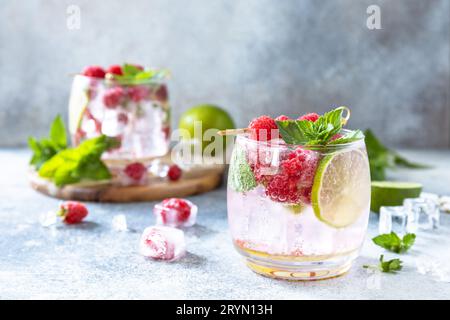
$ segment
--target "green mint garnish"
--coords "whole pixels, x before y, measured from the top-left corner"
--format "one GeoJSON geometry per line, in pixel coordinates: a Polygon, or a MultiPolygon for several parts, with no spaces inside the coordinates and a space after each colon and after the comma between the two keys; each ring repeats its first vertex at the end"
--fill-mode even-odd
{"type": "Polygon", "coordinates": [[[111,174],[106,166],[100,159],[103,152],[117,145],[117,140],[103,135],[98,137],[83,141],[78,147],[62,150],[42,165],[38,172],[41,177],[46,178],[52,181],[58,186],[76,183],[82,180],[105,180],[111,178],[111,174]]]}
{"type": "Polygon", "coordinates": [[[411,162],[398,154],[398,153],[389,149],[381,143],[377,137],[373,133],[369,128],[364,132],[365,138],[365,142],[368,154],[370,166],[371,179],[375,181],[381,181],[386,180],[386,169],[391,168],[402,167],[416,169],[420,169],[431,168],[428,166],[423,164],[411,162]]]}
{"type": "Polygon", "coordinates": [[[38,170],[45,162],[51,158],[60,151],[67,148],[67,138],[65,126],[61,116],[58,115],[52,122],[48,138],[44,138],[39,140],[33,137],[29,137],[28,144],[33,153],[30,163],[33,166],[38,170]]]}
{"type": "Polygon", "coordinates": [[[169,71],[165,69],[152,69],[142,70],[134,65],[130,64],[123,64],[122,69],[123,75],[113,75],[113,79],[121,84],[126,85],[133,85],[145,83],[154,81],[155,82],[165,79],[169,75],[169,71]]]}
{"type": "Polygon", "coordinates": [[[402,239],[394,232],[389,233],[391,234],[384,234],[376,236],[372,240],[375,244],[388,250],[397,253],[401,253],[405,252],[411,248],[415,241],[416,235],[412,233],[407,233],[409,234],[404,235],[402,239]]]}
{"type": "Polygon", "coordinates": [[[306,120],[292,120],[276,121],[281,137],[287,144],[302,145],[326,145],[331,144],[335,145],[339,144],[352,142],[363,138],[363,134],[359,131],[351,131],[342,137],[332,140],[342,129],[343,123],[342,115],[346,107],[340,107],[326,113],[321,116],[314,122],[306,120]]]}
{"type": "Polygon", "coordinates": [[[245,192],[251,190],[257,186],[256,181],[250,166],[246,159],[245,151],[238,146],[236,146],[232,154],[229,170],[228,182],[231,188],[237,192],[245,192]]]}
{"type": "Polygon", "coordinates": [[[383,272],[390,273],[394,273],[402,269],[402,261],[399,259],[394,259],[386,261],[384,261],[384,255],[381,255],[379,259],[380,262],[378,266],[367,265],[363,265],[363,268],[374,268],[378,269],[383,272]]]}

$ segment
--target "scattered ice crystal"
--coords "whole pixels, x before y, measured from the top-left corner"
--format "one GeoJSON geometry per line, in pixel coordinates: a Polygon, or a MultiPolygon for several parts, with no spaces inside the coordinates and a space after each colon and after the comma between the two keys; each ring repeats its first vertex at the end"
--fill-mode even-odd
{"type": "Polygon", "coordinates": [[[112,220],[112,226],[113,230],[118,231],[128,231],[126,216],[122,214],[118,214],[120,215],[115,215],[112,220]]]}

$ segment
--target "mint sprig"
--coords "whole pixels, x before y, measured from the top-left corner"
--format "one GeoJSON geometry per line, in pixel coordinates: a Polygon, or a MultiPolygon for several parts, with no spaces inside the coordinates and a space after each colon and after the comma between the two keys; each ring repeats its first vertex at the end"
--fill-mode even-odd
{"type": "Polygon", "coordinates": [[[250,166],[247,161],[245,152],[243,149],[236,145],[231,157],[231,160],[229,168],[229,172],[228,181],[229,185],[234,191],[239,192],[246,192],[251,190],[256,187],[257,184],[253,173],[250,166]]]}
{"type": "Polygon", "coordinates": [[[416,235],[412,233],[408,233],[401,238],[394,232],[389,233],[391,234],[382,234],[375,237],[372,240],[375,244],[390,251],[397,253],[403,253],[409,250],[413,245],[416,239],[416,235]]]}
{"type": "Polygon", "coordinates": [[[380,263],[376,266],[370,265],[363,265],[363,268],[371,268],[378,269],[383,272],[388,273],[394,273],[401,270],[402,268],[402,264],[403,262],[399,259],[393,259],[385,261],[384,259],[384,255],[380,255],[379,262],[380,263]]]}
{"type": "Polygon", "coordinates": [[[332,139],[342,130],[343,124],[343,120],[342,115],[346,107],[340,107],[326,113],[321,116],[314,122],[306,120],[293,120],[275,121],[280,132],[281,137],[287,144],[316,146],[317,145],[326,145],[331,144],[335,145],[339,144],[352,142],[363,138],[363,133],[359,131],[350,131],[345,135],[334,140],[332,139]]]}
{"type": "Polygon", "coordinates": [[[52,122],[48,137],[39,140],[34,137],[29,137],[28,144],[33,153],[30,163],[34,168],[38,170],[42,165],[60,151],[67,148],[67,140],[66,129],[63,120],[59,114],[52,122]]]}
{"type": "Polygon", "coordinates": [[[123,75],[112,75],[113,79],[119,83],[125,85],[133,85],[151,82],[153,81],[156,82],[164,79],[171,73],[166,69],[150,69],[142,70],[136,66],[132,64],[123,64],[122,69],[123,75]]]}
{"type": "Polygon", "coordinates": [[[386,180],[386,169],[391,168],[393,169],[398,167],[402,167],[414,169],[423,169],[430,168],[430,166],[418,163],[412,162],[403,157],[396,152],[384,146],[378,138],[374,134],[369,128],[364,132],[365,138],[365,142],[369,159],[371,176],[371,180],[377,181],[381,181],[386,180]]]}
{"type": "Polygon", "coordinates": [[[98,137],[83,141],[78,147],[62,150],[42,165],[38,172],[41,177],[51,180],[58,186],[62,186],[79,182],[83,180],[105,180],[111,178],[111,174],[106,166],[100,159],[103,152],[116,146],[118,141],[114,138],[103,135],[98,137]]]}

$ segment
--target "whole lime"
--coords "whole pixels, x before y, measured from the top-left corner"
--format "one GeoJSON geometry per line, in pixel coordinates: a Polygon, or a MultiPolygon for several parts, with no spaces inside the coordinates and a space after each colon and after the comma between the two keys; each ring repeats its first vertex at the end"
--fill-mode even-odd
{"type": "MultiPolygon", "coordinates": [[[[217,131],[228,129],[234,129],[235,125],[233,120],[229,113],[219,106],[208,104],[200,104],[189,109],[181,115],[179,122],[179,129],[187,130],[191,139],[197,139],[201,138],[203,142],[202,143],[203,149],[214,140],[207,141],[210,137],[203,135],[209,129],[213,129],[217,131]]],[[[212,139],[218,138],[218,135],[214,134],[215,138],[212,139]]]]}

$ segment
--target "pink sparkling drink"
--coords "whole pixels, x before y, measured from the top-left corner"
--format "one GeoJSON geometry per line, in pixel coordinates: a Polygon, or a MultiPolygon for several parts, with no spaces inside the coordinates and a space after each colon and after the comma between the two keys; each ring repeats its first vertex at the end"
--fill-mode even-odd
{"type": "Polygon", "coordinates": [[[227,205],[230,229],[234,245],[240,254],[244,256],[249,267],[258,273],[275,278],[298,280],[310,280],[327,278],[339,275],[347,271],[358,254],[365,237],[368,221],[370,202],[370,176],[368,160],[363,139],[350,143],[322,148],[312,148],[288,145],[281,140],[261,141],[252,140],[245,135],[238,135],[229,168],[227,205]]]}

